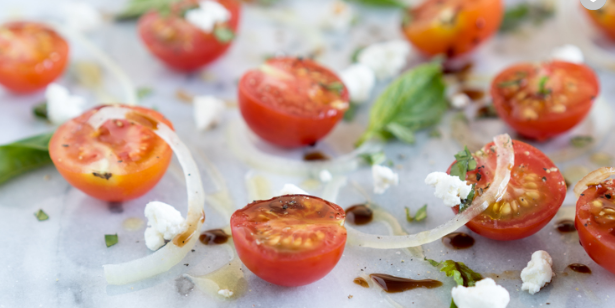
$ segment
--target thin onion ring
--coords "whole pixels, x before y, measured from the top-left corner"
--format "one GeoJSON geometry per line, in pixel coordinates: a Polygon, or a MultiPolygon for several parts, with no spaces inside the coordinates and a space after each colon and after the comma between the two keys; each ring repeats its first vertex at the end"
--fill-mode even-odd
{"type": "MultiPolygon", "coordinates": [[[[153,131],[168,144],[176,155],[184,172],[188,195],[188,211],[186,219],[189,227],[184,233],[176,236],[173,240],[157,251],[143,258],[124,263],[103,265],[105,276],[107,283],[114,285],[126,284],[149,278],[165,272],[180,262],[194,246],[198,238],[198,234],[205,219],[205,215],[203,207],[205,202],[205,195],[198,167],[186,145],[182,142],[174,131],[164,123],[156,122],[153,131]]],[[[108,120],[121,119],[129,119],[134,110],[116,106],[110,106],[99,109],[87,122],[96,130],[108,120]]]]}
{"type": "Polygon", "coordinates": [[[591,185],[599,184],[600,183],[612,176],[615,175],[615,167],[602,167],[598,169],[591,172],[579,181],[575,186],[573,190],[577,198],[591,185]]]}
{"type": "Polygon", "coordinates": [[[423,245],[437,240],[461,227],[488,208],[490,203],[500,201],[507,191],[507,186],[511,176],[511,170],[514,165],[514,151],[511,138],[506,134],[502,134],[494,138],[497,154],[497,166],[495,172],[495,176],[490,188],[472,202],[471,206],[444,224],[433,229],[415,234],[400,236],[391,236],[368,234],[359,231],[347,225],[346,226],[348,234],[348,243],[353,245],[381,249],[392,249],[412,247],[423,245]]]}

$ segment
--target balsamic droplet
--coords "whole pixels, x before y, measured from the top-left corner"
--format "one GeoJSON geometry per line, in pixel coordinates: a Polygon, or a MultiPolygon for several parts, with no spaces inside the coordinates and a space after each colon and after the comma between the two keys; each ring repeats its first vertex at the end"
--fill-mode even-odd
{"type": "Polygon", "coordinates": [[[211,229],[213,230],[208,230],[203,232],[200,236],[199,239],[202,243],[206,245],[210,245],[223,244],[227,242],[230,236],[227,234],[221,229],[211,229]]]}
{"type": "Polygon", "coordinates": [[[583,264],[578,263],[574,263],[567,266],[573,271],[579,273],[587,274],[591,274],[592,273],[591,269],[587,266],[583,264]]]}
{"type": "Polygon", "coordinates": [[[459,232],[451,233],[443,237],[442,240],[443,244],[448,247],[457,250],[470,248],[474,245],[475,241],[473,237],[465,233],[459,232]]]}
{"type": "Polygon", "coordinates": [[[346,214],[346,221],[356,225],[364,225],[372,221],[373,217],[373,211],[368,207],[364,204],[359,204],[350,207],[345,210],[346,214]]]}
{"type": "Polygon", "coordinates": [[[415,280],[407,278],[398,277],[386,274],[370,274],[370,278],[380,286],[385,292],[390,293],[396,293],[414,289],[417,288],[429,288],[427,289],[436,288],[442,286],[442,282],[435,280],[430,279],[420,280],[415,280]]]}

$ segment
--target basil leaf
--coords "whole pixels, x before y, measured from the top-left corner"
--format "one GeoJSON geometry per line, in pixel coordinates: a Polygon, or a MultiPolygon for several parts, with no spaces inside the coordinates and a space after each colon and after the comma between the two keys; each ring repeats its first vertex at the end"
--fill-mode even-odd
{"type": "Polygon", "coordinates": [[[521,3],[509,8],[505,11],[502,23],[498,32],[504,33],[513,31],[519,28],[524,23],[529,21],[535,24],[540,24],[554,15],[554,8],[552,5],[545,3],[525,3],[521,3]]]}
{"type": "Polygon", "coordinates": [[[539,94],[544,95],[548,95],[551,91],[550,89],[546,89],[546,83],[549,79],[549,77],[547,76],[542,76],[539,81],[539,94]]]}
{"type": "Polygon", "coordinates": [[[360,105],[350,102],[349,107],[344,114],[343,119],[346,122],[352,122],[356,116],[357,113],[360,105]]]}
{"type": "Polygon", "coordinates": [[[395,7],[402,8],[407,6],[401,1],[397,0],[346,0],[344,1],[370,6],[391,7],[395,7]]]}
{"type": "Polygon", "coordinates": [[[375,153],[368,153],[360,154],[359,156],[365,160],[369,165],[377,165],[382,163],[386,160],[386,156],[384,152],[377,152],[375,153]]]}
{"type": "Polygon", "coordinates": [[[139,87],[141,88],[137,88],[137,97],[138,99],[142,99],[146,97],[151,95],[153,93],[153,89],[148,87],[139,87]]]}
{"type": "Polygon", "coordinates": [[[41,209],[36,213],[34,214],[38,221],[45,221],[49,219],[49,216],[41,209]]]}
{"type": "Polygon", "coordinates": [[[171,4],[180,0],[130,0],[124,9],[114,17],[118,20],[126,20],[135,19],[148,12],[154,10],[160,11],[161,10],[168,9],[171,4]]]}
{"type": "Polygon", "coordinates": [[[341,95],[344,89],[344,85],[340,82],[333,82],[329,84],[321,84],[321,86],[322,86],[328,90],[336,92],[340,95],[341,95]]]}
{"type": "Polygon", "coordinates": [[[442,136],[441,132],[437,128],[433,128],[435,129],[430,130],[428,134],[429,137],[432,138],[441,138],[442,136]]]}
{"type": "Polygon", "coordinates": [[[48,120],[47,102],[45,101],[42,102],[34,106],[33,110],[33,114],[38,118],[46,120],[48,120]]]}
{"type": "Polygon", "coordinates": [[[116,245],[118,242],[118,235],[116,234],[106,234],[105,237],[105,242],[107,247],[110,247],[116,245]]]}
{"type": "Polygon", "coordinates": [[[466,287],[470,287],[475,285],[477,281],[483,279],[482,275],[473,271],[462,262],[456,262],[452,260],[448,260],[440,262],[428,259],[424,259],[429,262],[432,266],[440,268],[440,271],[445,273],[447,277],[452,277],[458,285],[462,285],[466,287]]]}
{"type": "Polygon", "coordinates": [[[475,195],[475,190],[476,184],[473,184],[470,192],[466,198],[467,199],[462,199],[460,204],[459,207],[459,213],[463,212],[466,209],[470,206],[474,199],[475,195]]]}
{"type": "Polygon", "coordinates": [[[575,136],[570,139],[570,143],[573,147],[578,148],[582,148],[591,145],[594,141],[594,140],[592,136],[575,136]]]}
{"type": "Polygon", "coordinates": [[[227,43],[233,40],[235,36],[235,34],[232,29],[229,28],[225,26],[219,26],[221,27],[216,27],[214,30],[214,35],[219,42],[223,43],[227,43]]]}
{"type": "Polygon", "coordinates": [[[413,216],[412,216],[409,208],[407,207],[405,207],[406,219],[408,222],[412,222],[414,220],[413,216]]]}
{"type": "Polygon", "coordinates": [[[20,140],[6,145],[0,146],[0,184],[1,184],[16,176],[51,163],[48,151],[48,143],[54,133],[48,133],[20,140]]]}
{"type": "Polygon", "coordinates": [[[386,88],[373,105],[370,111],[369,125],[365,133],[359,139],[356,144],[358,146],[372,138],[380,138],[386,140],[396,137],[406,141],[411,141],[415,138],[408,133],[435,125],[440,120],[448,105],[444,94],[445,89],[440,64],[432,62],[418,66],[401,76],[386,88]]]}
{"type": "Polygon", "coordinates": [[[418,222],[423,220],[427,217],[427,213],[426,208],[427,208],[427,204],[424,205],[424,206],[419,209],[415,215],[414,219],[418,222]]]}
{"type": "Polygon", "coordinates": [[[351,55],[351,61],[352,63],[356,63],[358,62],[358,58],[360,54],[365,48],[366,47],[357,47],[353,52],[351,55]]]}
{"type": "Polygon", "coordinates": [[[463,150],[456,154],[455,153],[455,157],[456,161],[451,168],[450,175],[455,176],[459,176],[460,180],[465,181],[466,175],[468,171],[475,170],[477,166],[476,162],[473,157],[471,153],[466,146],[463,150]]]}

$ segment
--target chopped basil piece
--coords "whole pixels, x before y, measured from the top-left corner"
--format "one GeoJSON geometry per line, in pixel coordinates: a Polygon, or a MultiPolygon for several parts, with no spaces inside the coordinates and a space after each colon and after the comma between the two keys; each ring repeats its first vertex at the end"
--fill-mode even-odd
{"type": "MultiPolygon", "coordinates": [[[[473,271],[462,262],[456,262],[452,260],[448,260],[440,262],[425,258],[425,260],[435,267],[439,268],[441,272],[444,272],[448,277],[452,277],[458,286],[463,286],[468,287],[475,286],[476,282],[483,279],[482,275],[473,271]]],[[[456,306],[453,300],[451,300],[451,308],[456,306]]]]}
{"type": "Polygon", "coordinates": [[[34,214],[38,221],[45,221],[49,219],[49,216],[41,209],[36,213],[34,214]]]}
{"type": "Polygon", "coordinates": [[[158,10],[160,13],[169,15],[170,11],[169,7],[173,2],[177,2],[179,0],[129,0],[125,8],[117,15],[114,17],[118,20],[126,20],[135,19],[144,14],[152,10],[158,10]]]}
{"type": "Polygon", "coordinates": [[[521,85],[520,84],[523,79],[514,79],[516,80],[511,80],[498,83],[498,87],[502,88],[506,87],[515,86],[521,85]]]}
{"type": "Polygon", "coordinates": [[[576,136],[570,139],[570,143],[573,147],[578,148],[582,148],[591,145],[594,141],[593,137],[591,136],[576,136]]]}
{"type": "Polygon", "coordinates": [[[409,222],[412,222],[414,220],[413,216],[412,216],[409,208],[407,207],[405,207],[406,216],[406,220],[409,222]]]}
{"type": "Polygon", "coordinates": [[[354,119],[358,111],[360,105],[350,102],[349,107],[344,114],[343,119],[346,122],[352,122],[354,119]]]}
{"type": "Polygon", "coordinates": [[[232,29],[229,28],[224,26],[220,26],[222,27],[216,27],[214,30],[214,35],[219,42],[223,43],[227,43],[233,40],[235,36],[235,34],[232,29]]]}
{"type": "Polygon", "coordinates": [[[459,213],[463,212],[466,209],[470,206],[473,201],[475,197],[475,190],[476,184],[473,184],[470,192],[466,198],[461,200],[461,202],[459,206],[459,213]]]}
{"type": "Polygon", "coordinates": [[[451,168],[450,175],[454,176],[458,176],[462,181],[465,181],[466,175],[468,171],[476,170],[477,165],[476,161],[473,157],[471,153],[466,146],[464,149],[455,155],[456,161],[451,168]]]}
{"type": "Polygon", "coordinates": [[[384,152],[378,152],[374,153],[368,153],[360,154],[359,156],[364,159],[367,164],[372,165],[377,165],[384,162],[386,160],[386,156],[384,152]]]}
{"type": "Polygon", "coordinates": [[[322,86],[331,91],[337,92],[338,95],[341,95],[344,89],[344,85],[340,82],[333,82],[329,84],[322,84],[322,86]]]}
{"type": "Polygon", "coordinates": [[[442,136],[441,132],[437,128],[433,128],[435,129],[430,130],[429,134],[427,135],[431,138],[441,138],[442,136]]]}
{"type": "Polygon", "coordinates": [[[110,247],[116,245],[118,242],[118,235],[116,234],[106,234],[105,237],[105,242],[107,247],[110,247]]]}
{"type": "Polygon", "coordinates": [[[137,97],[138,99],[142,99],[146,97],[151,95],[153,93],[153,89],[148,87],[141,87],[137,89],[137,97]]]}
{"type": "Polygon", "coordinates": [[[548,76],[542,76],[539,81],[539,94],[543,95],[547,95],[551,93],[551,91],[550,89],[546,89],[546,83],[548,82],[549,78],[548,76]]]}
{"type": "Polygon", "coordinates": [[[357,63],[358,61],[359,56],[361,52],[366,48],[364,47],[357,47],[353,52],[351,56],[351,62],[353,63],[357,63]]]}
{"type": "Polygon", "coordinates": [[[426,204],[420,208],[416,213],[414,217],[411,216],[411,213],[409,208],[407,207],[405,207],[406,215],[406,220],[409,222],[415,221],[419,222],[423,220],[427,217],[427,211],[426,213],[427,204],[426,204]]]}
{"type": "Polygon", "coordinates": [[[528,21],[532,22],[534,24],[539,25],[554,14],[554,8],[552,4],[544,3],[537,1],[539,3],[530,3],[526,2],[515,5],[505,11],[502,23],[500,27],[499,31],[503,33],[513,31],[517,29],[524,23],[528,21]]]}
{"type": "Polygon", "coordinates": [[[33,111],[34,115],[38,118],[46,120],[48,120],[48,116],[47,103],[48,102],[44,101],[34,106],[33,111]]]}

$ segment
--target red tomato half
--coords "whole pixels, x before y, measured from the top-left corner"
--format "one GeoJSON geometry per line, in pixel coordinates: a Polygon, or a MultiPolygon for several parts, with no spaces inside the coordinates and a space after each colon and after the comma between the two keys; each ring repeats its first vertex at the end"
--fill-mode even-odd
{"type": "Polygon", "coordinates": [[[192,71],[212,62],[221,56],[230,46],[237,31],[241,7],[239,2],[235,0],[216,0],[231,13],[230,19],[222,24],[217,24],[211,33],[205,32],[183,18],[186,11],[198,7],[198,0],[186,0],[173,5],[168,16],[154,10],[142,16],[139,21],[138,26],[140,37],[151,53],[172,68],[181,71],[192,71]]]}
{"type": "Polygon", "coordinates": [[[499,116],[521,135],[538,140],[544,140],[570,130],[585,118],[589,112],[594,100],[599,92],[599,82],[594,72],[588,66],[560,61],[553,61],[538,64],[524,63],[512,66],[500,73],[493,81],[491,88],[491,94],[495,108],[499,116]]]}
{"type": "Polygon", "coordinates": [[[11,91],[19,93],[27,93],[42,89],[62,74],[68,62],[69,46],[67,42],[51,28],[41,24],[30,22],[11,22],[0,26],[0,83],[11,91]]]}
{"type": "Polygon", "coordinates": [[[298,147],[313,144],[328,134],[335,125],[343,116],[349,105],[349,94],[339,77],[329,70],[315,62],[308,59],[282,57],[270,59],[259,68],[248,71],[242,77],[239,83],[239,105],[243,118],[251,129],[264,140],[283,147],[298,147]]]}
{"type": "Polygon", "coordinates": [[[582,7],[582,10],[585,10],[588,14],[593,23],[605,34],[612,40],[615,40],[615,1],[607,0],[603,7],[597,10],[588,10],[582,7]]]}
{"type": "Polygon", "coordinates": [[[345,215],[344,210],[337,205],[316,197],[301,195],[285,195],[268,200],[256,201],[237,211],[231,216],[231,225],[233,240],[239,256],[243,263],[257,276],[271,283],[283,286],[299,286],[308,284],[320,279],[330,272],[342,256],[347,236],[346,230],[343,226],[345,215]]]}
{"type": "Polygon", "coordinates": [[[60,126],[51,139],[49,146],[50,155],[53,162],[60,173],[70,184],[91,196],[102,200],[113,201],[122,201],[136,198],[148,192],[163,177],[172,157],[172,150],[165,142],[152,131],[152,123],[161,122],[172,128],[172,124],[158,112],[141,107],[124,107],[133,109],[134,113],[129,114],[130,120],[110,120],[103,124],[98,130],[94,130],[86,121],[103,106],[90,110],[60,126]]]}
{"type": "MultiPolygon", "coordinates": [[[[492,203],[483,213],[468,222],[467,227],[478,234],[496,240],[514,240],[524,238],[534,234],[541,229],[554,217],[564,200],[567,190],[563,176],[548,157],[539,150],[525,143],[518,141],[513,141],[515,163],[511,171],[511,178],[505,195],[501,201],[492,203]]],[[[497,153],[493,143],[489,143],[478,152],[473,155],[477,163],[477,168],[467,173],[466,178],[467,184],[476,184],[476,197],[488,188],[494,176],[494,172],[497,165],[497,153]]],[[[459,208],[455,206],[454,210],[456,214],[459,208]]],[[[450,175],[450,166],[448,172],[450,175]]]]}
{"type": "Polygon", "coordinates": [[[402,30],[408,39],[415,47],[428,56],[432,56],[444,53],[449,59],[470,52],[493,35],[499,27],[503,16],[503,5],[501,0],[427,0],[416,7],[408,9],[402,24],[402,30]]]}
{"type": "Polygon", "coordinates": [[[595,262],[611,272],[615,274],[615,264],[613,260],[615,256],[615,183],[612,179],[599,184],[593,185],[589,187],[582,193],[576,205],[576,209],[575,226],[578,232],[581,244],[588,254],[595,262]]]}

